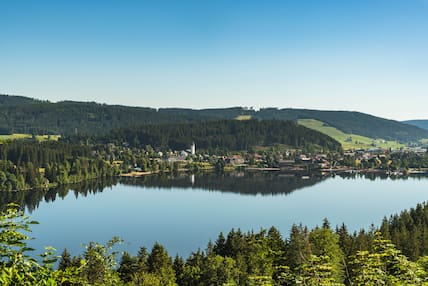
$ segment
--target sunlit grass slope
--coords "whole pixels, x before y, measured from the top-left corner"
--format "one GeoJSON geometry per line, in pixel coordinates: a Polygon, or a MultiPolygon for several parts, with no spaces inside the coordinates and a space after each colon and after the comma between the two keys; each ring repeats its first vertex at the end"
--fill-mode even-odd
{"type": "Polygon", "coordinates": [[[235,120],[241,120],[239,121],[245,120],[249,120],[253,117],[250,115],[240,115],[236,117],[235,120]]]}
{"type": "MultiPolygon", "coordinates": [[[[0,135],[0,143],[7,141],[13,140],[28,139],[32,138],[32,136],[31,134],[27,134],[15,133],[16,134],[4,135],[0,135]]],[[[59,135],[36,135],[35,137],[37,141],[41,142],[42,141],[52,140],[53,141],[58,141],[61,136],[59,135]]]]}
{"type": "Polygon", "coordinates": [[[320,121],[312,119],[300,119],[297,123],[311,129],[316,130],[329,136],[340,142],[344,150],[357,149],[363,149],[378,148],[389,149],[387,148],[397,149],[405,146],[395,141],[388,141],[378,138],[371,138],[363,136],[352,134],[348,134],[341,131],[336,128],[327,125],[320,121]]]}

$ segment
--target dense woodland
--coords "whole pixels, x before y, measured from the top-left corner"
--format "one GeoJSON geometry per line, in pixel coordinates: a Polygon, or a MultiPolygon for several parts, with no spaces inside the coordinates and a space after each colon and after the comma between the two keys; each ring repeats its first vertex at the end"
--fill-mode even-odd
{"type": "Polygon", "coordinates": [[[133,107],[101,104],[93,102],[82,102],[64,101],[56,103],[34,100],[30,98],[12,96],[0,95],[0,134],[24,133],[35,134],[59,134],[65,136],[80,134],[91,136],[92,135],[108,134],[113,129],[136,125],[149,124],[155,124],[178,123],[202,121],[209,119],[209,118],[197,115],[189,116],[185,114],[178,116],[174,113],[163,113],[151,108],[133,107]]]}
{"type": "Polygon", "coordinates": [[[54,103],[23,97],[0,95],[0,134],[22,133],[39,134],[58,134],[67,136],[76,134],[93,135],[107,134],[113,129],[142,125],[167,124],[214,121],[228,119],[234,119],[241,115],[248,115],[257,120],[281,120],[316,119],[347,133],[356,134],[374,138],[380,138],[405,142],[428,138],[428,131],[414,126],[357,112],[337,111],[323,111],[299,109],[286,109],[268,108],[257,110],[239,107],[232,108],[195,110],[182,108],[169,108],[157,109],[100,104],[92,102],[78,102],[66,101],[54,103]]]}
{"type": "Polygon", "coordinates": [[[299,125],[291,121],[266,120],[262,121],[252,120],[245,121],[227,120],[199,123],[156,125],[145,125],[124,129],[114,130],[105,138],[104,142],[121,142],[125,141],[129,143],[134,147],[142,147],[147,145],[156,146],[178,150],[188,149],[192,142],[197,142],[198,148],[207,150],[214,149],[237,150],[247,150],[255,146],[267,146],[277,144],[283,144],[297,148],[330,151],[341,151],[341,144],[330,137],[318,132],[299,125]]]}
{"type": "Polygon", "coordinates": [[[185,258],[178,256],[172,258],[161,244],[155,243],[150,251],[144,246],[134,255],[115,252],[115,245],[120,242],[120,238],[114,238],[105,245],[93,242],[87,244],[82,255],[74,256],[64,249],[58,262],[53,249],[48,248],[38,261],[31,256],[31,250],[27,248],[28,234],[33,222],[20,211],[18,205],[10,205],[0,213],[0,284],[5,285],[148,285],[152,286],[177,285],[364,285],[425,285],[428,281],[427,231],[428,225],[428,205],[422,204],[411,210],[385,219],[379,231],[373,227],[369,230],[349,233],[345,225],[333,229],[326,219],[322,225],[311,230],[301,225],[293,225],[288,237],[284,238],[276,228],[254,232],[244,232],[238,229],[232,230],[226,235],[220,233],[214,242],[209,242],[205,250],[197,250],[185,258]]]}
{"type": "Polygon", "coordinates": [[[78,182],[89,179],[106,177],[110,177],[119,174],[119,169],[115,166],[98,157],[94,156],[93,151],[87,146],[67,144],[59,142],[41,142],[22,140],[10,142],[6,144],[0,144],[0,190],[24,190],[38,188],[44,188],[78,182]]]}

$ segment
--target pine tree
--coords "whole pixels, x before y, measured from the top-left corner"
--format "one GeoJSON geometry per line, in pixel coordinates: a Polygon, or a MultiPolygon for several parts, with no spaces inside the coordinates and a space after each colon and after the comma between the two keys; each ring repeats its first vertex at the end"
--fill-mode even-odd
{"type": "Polygon", "coordinates": [[[147,259],[149,272],[154,274],[160,277],[162,285],[171,285],[175,283],[175,272],[174,272],[172,260],[163,246],[156,242],[153,247],[152,250],[147,259]]]}
{"type": "Polygon", "coordinates": [[[118,270],[117,271],[122,281],[126,282],[130,282],[137,269],[137,258],[135,257],[130,256],[128,252],[124,252],[121,258],[121,259],[118,270]]]}
{"type": "Polygon", "coordinates": [[[69,267],[72,266],[72,262],[71,255],[66,248],[65,248],[62,253],[61,256],[58,267],[59,270],[64,270],[69,267]]]}
{"type": "Polygon", "coordinates": [[[324,223],[322,228],[317,228],[311,231],[309,237],[312,253],[317,256],[325,258],[325,261],[331,265],[331,277],[337,282],[343,282],[345,276],[344,273],[345,266],[344,263],[344,255],[339,245],[339,237],[329,228],[329,224],[324,223]]]}
{"type": "Polygon", "coordinates": [[[311,254],[311,246],[309,242],[309,234],[307,228],[301,225],[297,226],[298,225],[292,225],[291,231],[289,239],[286,246],[286,261],[289,266],[292,270],[303,264],[308,259],[311,254]]]}

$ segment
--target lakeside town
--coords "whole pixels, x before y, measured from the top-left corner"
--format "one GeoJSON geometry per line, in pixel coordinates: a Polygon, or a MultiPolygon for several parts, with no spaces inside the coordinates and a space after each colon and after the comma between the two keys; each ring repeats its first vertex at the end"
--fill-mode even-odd
{"type": "MultiPolygon", "coordinates": [[[[296,149],[275,146],[262,148],[258,150],[235,152],[219,152],[219,154],[213,154],[204,150],[196,152],[196,146],[194,142],[188,150],[162,151],[158,148],[149,147],[142,150],[129,147],[125,142],[121,148],[109,143],[111,154],[116,152],[137,155],[140,159],[133,158],[133,164],[126,165],[120,176],[135,177],[162,172],[186,172],[209,171],[232,171],[236,170],[245,171],[279,172],[300,175],[305,175],[313,173],[324,175],[347,173],[369,173],[393,176],[405,176],[413,174],[428,174],[428,158],[427,147],[409,147],[396,150],[387,149],[349,150],[342,153],[311,153],[296,149]]],[[[106,158],[117,164],[122,164],[125,162],[120,160],[115,161],[116,157],[106,158]]]]}

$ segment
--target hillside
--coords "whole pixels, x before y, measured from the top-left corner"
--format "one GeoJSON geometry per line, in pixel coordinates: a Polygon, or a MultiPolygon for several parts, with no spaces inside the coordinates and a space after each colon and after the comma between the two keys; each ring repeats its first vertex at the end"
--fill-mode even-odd
{"type": "Polygon", "coordinates": [[[0,95],[0,134],[22,133],[71,135],[76,134],[96,135],[105,134],[114,129],[133,126],[142,125],[201,122],[226,119],[290,120],[295,121],[302,119],[312,119],[320,121],[347,134],[354,134],[376,139],[399,141],[403,143],[420,140],[428,137],[428,130],[393,120],[389,120],[358,112],[338,111],[324,111],[301,109],[286,109],[268,108],[257,110],[239,107],[195,110],[183,108],[163,108],[159,109],[102,104],[91,102],[81,102],[65,101],[54,103],[23,97],[0,95]]]}
{"type": "Polygon", "coordinates": [[[40,103],[41,101],[34,99],[26,97],[20,96],[14,96],[4,95],[0,94],[0,107],[11,106],[15,106],[19,105],[28,104],[40,103]]]}
{"type": "Polygon", "coordinates": [[[401,144],[396,141],[388,141],[381,139],[376,139],[354,134],[345,133],[341,131],[334,127],[329,126],[320,121],[313,119],[299,119],[297,123],[311,129],[316,130],[329,136],[340,142],[344,150],[357,149],[363,149],[378,148],[387,149],[391,148],[394,149],[398,149],[406,145],[401,144]]]}
{"type": "Polygon", "coordinates": [[[415,126],[423,129],[428,130],[428,120],[409,120],[407,121],[403,121],[403,123],[415,126]]]}
{"type": "Polygon", "coordinates": [[[125,141],[135,147],[148,145],[169,148],[174,150],[187,149],[192,142],[197,142],[198,148],[205,149],[242,150],[247,150],[252,147],[257,146],[268,146],[276,144],[281,144],[309,150],[325,150],[338,151],[342,149],[340,143],[328,136],[320,132],[305,127],[291,121],[269,120],[247,120],[243,121],[233,120],[223,120],[206,122],[181,124],[143,125],[115,130],[110,133],[105,139],[105,143],[110,142],[122,143],[125,141]]]}
{"type": "Polygon", "coordinates": [[[31,134],[54,134],[71,135],[78,134],[95,135],[106,134],[113,129],[129,126],[149,124],[180,123],[199,121],[203,120],[197,115],[188,116],[185,114],[177,116],[175,114],[161,113],[156,110],[151,108],[133,107],[101,104],[92,102],[81,102],[65,101],[56,103],[26,100],[22,98],[19,104],[12,104],[19,101],[13,97],[0,95],[0,102],[4,102],[0,107],[0,134],[22,133],[31,134]]]}
{"type": "Polygon", "coordinates": [[[358,112],[338,111],[325,111],[298,109],[283,109],[279,110],[271,109],[267,109],[263,110],[260,110],[258,117],[261,118],[269,118],[294,120],[305,119],[314,119],[320,121],[345,133],[359,135],[372,138],[403,142],[416,141],[424,138],[428,138],[428,132],[417,127],[408,125],[394,120],[389,120],[358,112]]]}
{"type": "MultiPolygon", "coordinates": [[[[358,112],[340,111],[325,111],[302,109],[291,109],[265,108],[258,111],[250,109],[235,107],[236,108],[220,109],[190,110],[183,111],[182,109],[180,114],[205,116],[230,119],[241,118],[245,116],[249,116],[253,119],[259,119],[264,120],[268,119],[287,120],[297,121],[301,119],[314,119],[322,122],[347,134],[353,134],[376,139],[405,142],[416,141],[424,138],[428,138],[428,131],[420,128],[400,122],[386,119],[358,112]]],[[[178,110],[169,109],[159,110],[166,113],[173,114],[178,110]]]]}

